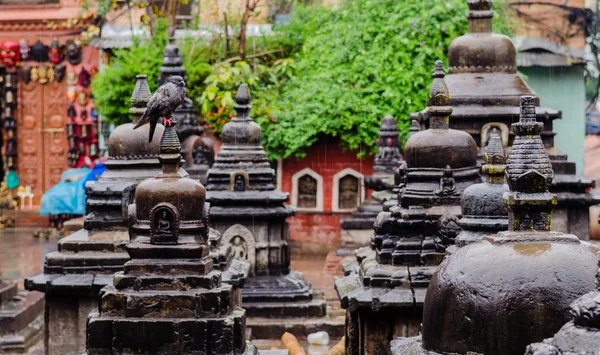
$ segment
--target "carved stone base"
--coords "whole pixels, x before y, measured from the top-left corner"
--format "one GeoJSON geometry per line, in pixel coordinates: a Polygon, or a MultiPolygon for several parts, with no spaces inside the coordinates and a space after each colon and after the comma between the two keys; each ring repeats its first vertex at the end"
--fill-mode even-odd
{"type": "Polygon", "coordinates": [[[42,334],[43,324],[42,316],[44,307],[44,294],[37,292],[30,292],[18,291],[16,282],[12,281],[0,281],[0,352],[23,352],[36,343],[40,338],[42,334]]]}

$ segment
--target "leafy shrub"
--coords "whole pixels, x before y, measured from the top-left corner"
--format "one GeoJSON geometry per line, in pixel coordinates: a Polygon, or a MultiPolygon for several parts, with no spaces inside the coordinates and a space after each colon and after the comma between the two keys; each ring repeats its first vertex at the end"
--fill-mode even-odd
{"type": "MultiPolygon", "coordinates": [[[[359,150],[359,156],[374,152],[380,119],[388,113],[397,117],[402,134],[406,136],[410,125],[409,113],[425,108],[433,65],[436,59],[446,59],[447,50],[451,40],[467,32],[468,27],[465,15],[468,9],[465,0],[424,1],[420,0],[343,0],[337,10],[319,10],[311,13],[317,18],[305,19],[312,14],[303,11],[293,14],[290,29],[302,29],[301,38],[291,39],[304,44],[296,59],[296,76],[292,77],[278,97],[278,110],[273,113],[278,124],[263,124],[263,141],[271,158],[303,157],[306,149],[323,136],[338,137],[345,148],[359,150]]],[[[510,31],[502,11],[497,11],[495,31],[506,33],[510,31]]],[[[496,1],[494,6],[503,5],[504,1],[496,1]]]]}

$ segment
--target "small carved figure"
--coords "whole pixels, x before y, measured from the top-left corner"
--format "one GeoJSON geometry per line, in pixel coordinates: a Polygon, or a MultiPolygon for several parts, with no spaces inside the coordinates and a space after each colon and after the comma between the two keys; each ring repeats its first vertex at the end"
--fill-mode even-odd
{"type": "Polygon", "coordinates": [[[165,211],[164,209],[160,214],[159,218],[157,222],[156,233],[158,235],[170,235],[171,233],[171,223],[168,218],[166,209],[165,211]]]}
{"type": "Polygon", "coordinates": [[[241,260],[248,260],[248,249],[247,244],[245,240],[239,236],[235,236],[231,241],[233,258],[241,260]]]}
{"type": "Polygon", "coordinates": [[[67,59],[70,64],[75,65],[80,64],[82,60],[82,49],[80,44],[79,41],[76,41],[71,39],[66,41],[66,49],[67,59]]]}
{"type": "Polygon", "coordinates": [[[453,175],[453,171],[451,167],[447,165],[444,169],[443,176],[440,180],[440,188],[433,193],[437,196],[445,197],[454,195],[457,193],[456,189],[455,180],[453,175]]]}
{"type": "Polygon", "coordinates": [[[246,189],[246,185],[244,177],[241,175],[236,175],[234,179],[234,185],[233,190],[236,191],[245,191],[246,189]]]}

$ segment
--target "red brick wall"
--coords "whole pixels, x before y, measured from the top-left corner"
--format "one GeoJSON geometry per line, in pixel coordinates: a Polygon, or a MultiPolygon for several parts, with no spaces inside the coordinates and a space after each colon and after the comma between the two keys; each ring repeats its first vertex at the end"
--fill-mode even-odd
{"type": "Polygon", "coordinates": [[[340,216],[347,217],[348,214],[332,212],[332,198],[333,178],[335,174],[349,167],[365,176],[372,175],[373,169],[374,157],[368,157],[358,160],[356,151],[343,151],[338,142],[320,142],[312,146],[308,151],[306,157],[302,159],[288,158],[282,162],[282,191],[290,193],[290,202],[291,204],[292,188],[292,175],[305,168],[310,168],[323,177],[323,212],[297,212],[297,216],[289,220],[291,240],[297,242],[302,242],[304,247],[308,243],[315,243],[321,245],[337,246],[340,242],[340,216]]]}

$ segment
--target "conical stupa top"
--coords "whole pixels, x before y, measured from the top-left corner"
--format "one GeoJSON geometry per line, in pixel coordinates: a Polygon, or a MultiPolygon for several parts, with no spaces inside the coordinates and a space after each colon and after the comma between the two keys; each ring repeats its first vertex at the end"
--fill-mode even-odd
{"type": "Polygon", "coordinates": [[[236,112],[236,117],[233,118],[233,120],[246,120],[250,119],[249,116],[249,112],[251,109],[251,97],[248,85],[246,84],[241,84],[238,89],[235,98],[235,103],[234,108],[236,112]]]}
{"type": "Polygon", "coordinates": [[[417,119],[412,119],[411,122],[411,126],[409,130],[409,137],[416,133],[420,131],[420,126],[417,119]]]}
{"type": "Polygon", "coordinates": [[[160,74],[159,81],[159,86],[164,84],[168,79],[170,77],[176,75],[180,76],[187,80],[186,76],[186,72],[180,52],[179,47],[173,43],[169,43],[163,51],[163,56],[162,65],[159,69],[160,74]]]}
{"type": "Polygon", "coordinates": [[[488,144],[485,150],[485,165],[482,166],[482,175],[487,176],[487,181],[490,183],[504,184],[505,180],[504,176],[506,169],[506,158],[504,149],[500,135],[496,132],[492,132],[489,139],[488,144]]]}
{"type": "Polygon", "coordinates": [[[443,64],[440,60],[436,60],[432,76],[434,79],[430,90],[427,110],[430,116],[430,128],[435,129],[448,129],[448,124],[449,116],[452,112],[452,109],[449,91],[444,80],[445,74],[443,68],[443,64]]]}
{"type": "Polygon", "coordinates": [[[131,98],[131,106],[129,112],[132,118],[133,123],[138,123],[137,122],[141,116],[145,112],[148,101],[149,102],[152,95],[147,80],[147,75],[136,75],[136,82],[131,98]]]}
{"type": "Polygon", "coordinates": [[[549,185],[553,178],[553,169],[541,138],[540,135],[544,125],[540,122],[536,122],[535,107],[536,97],[529,95],[521,96],[520,114],[520,118],[519,122],[512,124],[512,129],[516,136],[507,163],[507,181],[512,191],[518,191],[517,186],[515,184],[518,178],[530,171],[535,171],[544,176],[549,185]]]}
{"type": "Polygon", "coordinates": [[[165,129],[160,144],[160,152],[159,159],[162,165],[163,173],[176,173],[179,169],[179,164],[181,160],[181,145],[177,134],[175,130],[176,122],[174,118],[169,119],[165,119],[165,129]]]}

